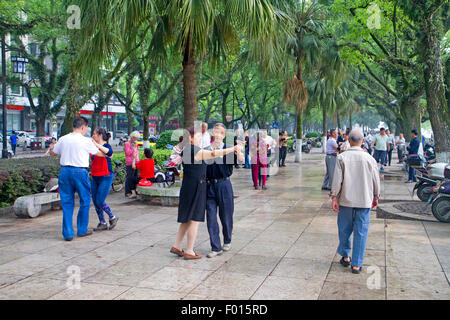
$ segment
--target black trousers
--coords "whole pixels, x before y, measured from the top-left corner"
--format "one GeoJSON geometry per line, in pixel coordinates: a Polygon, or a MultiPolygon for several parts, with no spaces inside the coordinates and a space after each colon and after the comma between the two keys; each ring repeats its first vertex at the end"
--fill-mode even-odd
{"type": "Polygon", "coordinates": [[[138,179],[138,171],[137,169],[133,169],[131,165],[127,165],[126,167],[126,171],[125,190],[125,195],[127,195],[132,193],[131,191],[136,189],[136,182],[138,179]]]}
{"type": "Polygon", "coordinates": [[[280,149],[279,162],[279,166],[285,165],[285,162],[287,154],[287,148],[286,146],[282,146],[280,149]]]}

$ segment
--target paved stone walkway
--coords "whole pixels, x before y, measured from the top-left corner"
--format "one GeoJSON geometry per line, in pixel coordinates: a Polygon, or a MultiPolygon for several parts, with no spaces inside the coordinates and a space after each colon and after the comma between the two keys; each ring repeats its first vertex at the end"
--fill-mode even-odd
{"type": "MultiPolygon", "coordinates": [[[[185,261],[169,253],[177,232],[177,208],[155,207],[124,199],[122,194],[112,194],[107,200],[120,220],[115,229],[66,242],[61,239],[61,211],[54,211],[32,220],[27,220],[5,217],[0,219],[0,299],[450,299],[450,225],[437,222],[428,222],[378,219],[373,211],[363,272],[356,276],[338,263],[340,257],[335,253],[338,244],[336,215],[330,208],[331,203],[326,193],[320,190],[324,172],[323,154],[313,153],[305,156],[301,164],[295,164],[290,153],[287,168],[281,168],[278,175],[270,177],[267,191],[254,191],[251,185],[250,170],[238,169],[232,179],[237,198],[235,202],[235,223],[231,251],[213,259],[203,258],[197,261],[185,261]],[[67,283],[72,284],[70,272],[80,270],[80,289],[68,288],[67,283]]],[[[396,180],[383,180],[383,198],[405,198],[410,186],[396,180]]],[[[205,222],[200,226],[196,250],[205,256],[210,249],[205,222]]],[[[96,226],[97,218],[93,207],[91,212],[90,229],[96,226]]]]}

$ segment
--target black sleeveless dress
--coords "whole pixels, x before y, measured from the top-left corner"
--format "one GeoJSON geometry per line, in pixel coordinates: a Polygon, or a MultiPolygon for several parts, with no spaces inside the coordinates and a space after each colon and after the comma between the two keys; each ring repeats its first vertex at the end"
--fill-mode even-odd
{"type": "Polygon", "coordinates": [[[206,173],[207,169],[207,164],[203,161],[194,161],[194,156],[202,149],[193,145],[186,146],[182,153],[183,162],[183,176],[182,185],[180,190],[180,194],[178,212],[178,217],[177,221],[180,223],[185,223],[191,220],[201,222],[205,222],[205,215],[207,195],[206,173]]]}

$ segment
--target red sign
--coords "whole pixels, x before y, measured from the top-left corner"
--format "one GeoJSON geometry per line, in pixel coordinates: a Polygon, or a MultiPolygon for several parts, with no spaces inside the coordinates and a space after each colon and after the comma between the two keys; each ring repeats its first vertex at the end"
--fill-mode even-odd
{"type": "MultiPolygon", "coordinates": [[[[83,114],[92,114],[95,112],[91,111],[82,110],[78,113],[83,114]]],[[[111,116],[116,114],[111,112],[105,113],[107,112],[101,112],[101,115],[107,115],[111,116]]]]}
{"type": "Polygon", "coordinates": [[[23,110],[24,107],[22,106],[17,106],[7,105],[6,108],[10,110],[23,110]]]}

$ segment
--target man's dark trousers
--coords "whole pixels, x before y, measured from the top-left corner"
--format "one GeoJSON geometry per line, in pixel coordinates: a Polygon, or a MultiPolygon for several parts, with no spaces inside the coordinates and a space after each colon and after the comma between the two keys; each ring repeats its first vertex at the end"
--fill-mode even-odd
{"type": "Polygon", "coordinates": [[[217,208],[219,208],[219,216],[222,226],[223,232],[224,244],[229,244],[231,242],[233,223],[234,203],[233,188],[229,179],[216,183],[208,183],[206,211],[207,211],[207,224],[212,250],[217,252],[222,250],[222,246],[220,240],[220,233],[217,218],[217,208]]]}

